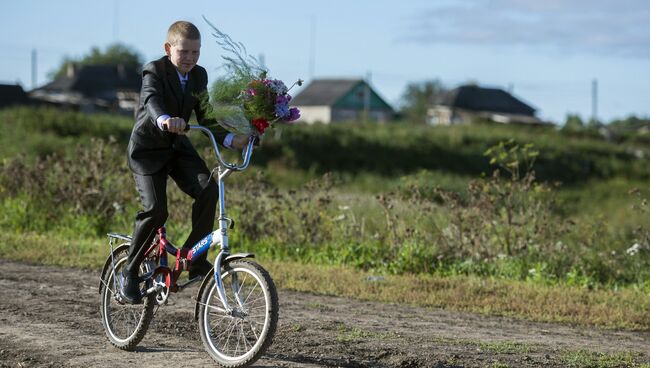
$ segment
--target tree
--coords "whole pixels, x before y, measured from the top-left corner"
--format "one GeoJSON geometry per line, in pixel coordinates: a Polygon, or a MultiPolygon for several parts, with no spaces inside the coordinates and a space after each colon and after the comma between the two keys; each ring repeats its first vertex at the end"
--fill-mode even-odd
{"type": "Polygon", "coordinates": [[[626,118],[614,120],[609,124],[611,128],[616,130],[618,132],[625,132],[646,131],[650,130],[650,117],[638,117],[634,115],[631,115],[626,118]]]}
{"type": "Polygon", "coordinates": [[[52,79],[66,74],[70,64],[75,64],[79,66],[90,65],[108,65],[115,66],[122,64],[127,68],[139,70],[143,63],[143,58],[137,51],[130,47],[119,43],[115,43],[107,47],[103,52],[96,46],[91,49],[90,53],[79,59],[70,58],[66,56],[63,61],[61,66],[51,74],[52,79]]]}
{"type": "Polygon", "coordinates": [[[583,129],[584,128],[584,124],[581,118],[578,114],[572,113],[567,114],[567,115],[563,129],[573,131],[578,131],[583,129]]]}
{"type": "Polygon", "coordinates": [[[402,113],[409,121],[421,123],[426,123],[428,109],[433,107],[441,98],[447,90],[439,79],[421,82],[416,82],[408,84],[405,91],[402,96],[402,113]]]}

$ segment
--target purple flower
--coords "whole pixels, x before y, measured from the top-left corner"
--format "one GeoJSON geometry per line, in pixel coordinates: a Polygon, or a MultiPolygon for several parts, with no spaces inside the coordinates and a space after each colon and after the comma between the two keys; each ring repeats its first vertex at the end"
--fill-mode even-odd
{"type": "Polygon", "coordinates": [[[273,79],[275,80],[270,80],[268,84],[267,84],[271,89],[272,91],[278,95],[282,95],[287,94],[288,90],[285,84],[280,80],[273,79]]]}
{"type": "Polygon", "coordinates": [[[290,115],[290,110],[287,104],[276,104],[275,107],[275,112],[276,116],[280,118],[285,119],[290,115]]]}
{"type": "Polygon", "coordinates": [[[288,104],[289,100],[286,96],[287,95],[278,95],[276,98],[276,104],[288,104]]]}
{"type": "Polygon", "coordinates": [[[289,109],[289,116],[285,120],[289,122],[294,121],[300,118],[300,112],[298,108],[297,108],[294,107],[289,109]]]}

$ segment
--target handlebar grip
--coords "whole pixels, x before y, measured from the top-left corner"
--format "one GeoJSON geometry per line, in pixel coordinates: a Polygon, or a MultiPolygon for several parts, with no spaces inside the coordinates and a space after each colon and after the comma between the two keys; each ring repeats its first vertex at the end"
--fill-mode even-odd
{"type": "MultiPolygon", "coordinates": [[[[184,132],[186,132],[190,130],[190,124],[188,123],[186,123],[184,130],[184,132]]],[[[168,132],[169,130],[168,131],[168,126],[164,124],[162,124],[162,127],[164,132],[168,132]]]]}

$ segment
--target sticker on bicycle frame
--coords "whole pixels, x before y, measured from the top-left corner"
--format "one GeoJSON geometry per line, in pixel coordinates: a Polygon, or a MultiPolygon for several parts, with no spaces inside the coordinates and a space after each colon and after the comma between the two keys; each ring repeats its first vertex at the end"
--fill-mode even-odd
{"type": "Polygon", "coordinates": [[[191,250],[194,256],[195,254],[203,247],[211,242],[212,238],[212,234],[208,234],[208,235],[197,243],[191,250]]]}

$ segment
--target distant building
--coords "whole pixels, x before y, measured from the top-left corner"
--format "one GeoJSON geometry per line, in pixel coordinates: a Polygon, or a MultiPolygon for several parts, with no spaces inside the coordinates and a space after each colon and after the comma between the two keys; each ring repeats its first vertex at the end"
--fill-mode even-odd
{"type": "Polygon", "coordinates": [[[388,121],[394,116],[394,109],[387,103],[362,79],[319,79],[312,82],[293,98],[291,105],[299,108],[301,112],[300,122],[313,123],[317,122],[326,123],[357,120],[363,120],[367,112],[369,120],[378,121],[388,121]]]}
{"type": "Polygon", "coordinates": [[[473,85],[465,85],[452,90],[446,93],[437,104],[428,110],[427,119],[430,124],[437,125],[446,125],[468,123],[474,119],[479,118],[501,123],[540,124],[546,124],[535,116],[536,109],[523,102],[504,90],[496,88],[485,88],[473,85]]]}
{"type": "Polygon", "coordinates": [[[3,108],[18,105],[27,105],[31,103],[29,97],[20,85],[14,85],[0,84],[0,108],[3,108]]]}
{"type": "Polygon", "coordinates": [[[138,71],[132,68],[128,68],[123,65],[114,66],[102,65],[89,65],[79,67],[71,63],[66,74],[45,85],[30,92],[32,98],[48,104],[67,107],[87,112],[99,111],[132,112],[137,105],[141,84],[141,77],[138,71]]]}

